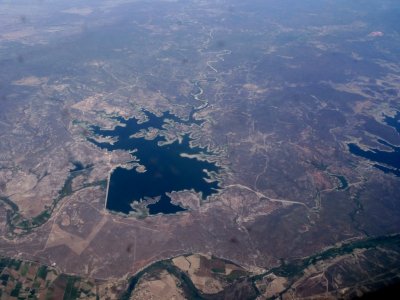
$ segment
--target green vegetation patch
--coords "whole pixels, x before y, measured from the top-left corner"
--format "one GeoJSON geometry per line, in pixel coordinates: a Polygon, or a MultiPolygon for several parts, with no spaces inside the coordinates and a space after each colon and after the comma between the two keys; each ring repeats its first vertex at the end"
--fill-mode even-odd
{"type": "Polygon", "coordinates": [[[18,271],[20,269],[22,261],[21,263],[21,261],[12,259],[9,264],[8,267],[11,268],[12,268],[18,271]]]}
{"type": "Polygon", "coordinates": [[[240,278],[248,275],[248,272],[241,270],[233,270],[230,274],[226,276],[228,282],[232,282],[235,281],[240,278]]]}
{"type": "Polygon", "coordinates": [[[225,274],[225,269],[223,268],[213,268],[210,270],[214,273],[225,274]]]}
{"type": "Polygon", "coordinates": [[[11,291],[10,296],[13,297],[18,297],[21,289],[22,287],[22,283],[18,281],[15,286],[13,290],[11,291]]]}
{"type": "Polygon", "coordinates": [[[70,300],[77,299],[79,295],[79,291],[76,287],[76,283],[77,283],[81,280],[77,277],[73,276],[68,276],[67,279],[67,283],[64,294],[63,300],[70,300]]]}
{"type": "Polygon", "coordinates": [[[48,270],[47,266],[41,265],[43,266],[40,266],[37,272],[36,276],[43,279],[44,281],[46,278],[48,270]]]}
{"type": "Polygon", "coordinates": [[[29,263],[24,263],[20,271],[21,275],[22,276],[26,276],[27,273],[29,269],[30,265],[29,263]]]}

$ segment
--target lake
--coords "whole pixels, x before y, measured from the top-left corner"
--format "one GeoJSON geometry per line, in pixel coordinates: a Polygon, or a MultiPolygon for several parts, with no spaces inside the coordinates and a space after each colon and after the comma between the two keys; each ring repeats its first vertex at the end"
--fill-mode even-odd
{"type": "MultiPolygon", "coordinates": [[[[381,170],[386,173],[391,173],[395,175],[400,177],[400,147],[391,144],[383,140],[378,138],[377,141],[381,144],[390,148],[391,148],[391,151],[384,151],[379,149],[371,148],[365,151],[356,144],[352,143],[348,144],[349,150],[352,154],[362,157],[374,162],[373,166],[381,170]]],[[[394,117],[386,116],[384,120],[385,124],[392,127],[400,134],[400,112],[397,112],[394,117]]],[[[400,141],[400,135],[399,138],[400,141]]]]}
{"type": "Polygon", "coordinates": [[[135,211],[131,204],[135,201],[145,204],[150,215],[161,213],[166,214],[172,214],[186,210],[182,207],[172,203],[167,193],[174,191],[192,190],[201,193],[203,200],[218,191],[218,181],[212,181],[207,172],[213,172],[218,173],[219,168],[214,162],[204,161],[194,158],[182,157],[182,153],[193,155],[204,153],[209,154],[206,149],[190,147],[190,138],[186,134],[180,143],[177,141],[160,147],[159,142],[165,142],[165,138],[158,134],[152,141],[141,137],[137,138],[131,136],[137,132],[151,128],[162,130],[167,119],[177,122],[186,122],[166,112],[160,117],[149,112],[145,112],[148,121],[138,124],[137,120],[133,118],[126,120],[122,118],[118,118],[120,125],[111,130],[101,128],[96,126],[92,126],[93,133],[98,136],[117,138],[116,143],[99,142],[93,139],[88,139],[101,148],[109,150],[124,150],[129,151],[138,150],[134,154],[146,169],[144,173],[138,172],[135,168],[131,169],[117,167],[110,176],[106,208],[113,211],[128,214],[135,211]]]}

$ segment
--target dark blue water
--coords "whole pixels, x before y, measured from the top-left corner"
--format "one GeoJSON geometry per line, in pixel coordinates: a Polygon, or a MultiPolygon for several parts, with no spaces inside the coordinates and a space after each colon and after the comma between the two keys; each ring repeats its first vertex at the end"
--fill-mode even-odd
{"type": "Polygon", "coordinates": [[[397,112],[395,116],[393,117],[385,116],[384,122],[388,125],[396,129],[396,130],[400,135],[400,112],[397,112]]]}
{"type": "Polygon", "coordinates": [[[147,122],[138,124],[136,119],[125,120],[121,118],[117,119],[126,126],[118,126],[111,130],[105,130],[98,127],[92,127],[94,134],[109,137],[118,137],[117,141],[112,145],[108,143],[99,143],[92,139],[88,139],[99,147],[109,150],[138,150],[135,154],[146,169],[146,173],[140,173],[135,170],[129,170],[119,167],[114,170],[110,179],[107,202],[107,209],[127,214],[134,210],[130,205],[134,200],[138,201],[147,198],[161,197],[159,201],[147,206],[151,215],[159,213],[170,214],[185,210],[181,207],[172,203],[166,193],[174,191],[188,190],[192,189],[197,192],[201,192],[204,199],[210,195],[217,192],[218,186],[217,181],[208,182],[204,179],[210,179],[204,170],[218,172],[219,168],[213,163],[199,160],[192,158],[182,157],[180,153],[197,154],[207,151],[199,148],[191,148],[189,144],[190,140],[186,135],[181,143],[176,142],[162,147],[158,145],[158,141],[164,141],[164,137],[158,137],[153,140],[147,140],[143,138],[129,138],[132,134],[136,133],[142,129],[155,128],[162,130],[162,126],[165,124],[164,119],[171,119],[177,122],[185,122],[167,112],[160,117],[145,111],[148,118],[147,122]]]}
{"type": "MultiPolygon", "coordinates": [[[[391,173],[395,175],[400,177],[400,147],[391,144],[381,139],[376,139],[379,143],[388,147],[392,149],[391,151],[385,151],[373,148],[366,150],[361,149],[358,145],[351,143],[348,145],[349,151],[353,154],[367,159],[373,162],[375,162],[374,167],[379,169],[386,173],[391,173]]],[[[384,122],[389,126],[393,127],[400,134],[400,112],[397,112],[394,117],[385,116],[384,122]]],[[[400,135],[399,136],[399,142],[400,140],[400,135]]]]}
{"type": "Polygon", "coordinates": [[[339,185],[337,187],[338,190],[344,190],[348,188],[348,182],[345,176],[334,174],[328,174],[338,179],[339,181],[339,185]]]}
{"type": "Polygon", "coordinates": [[[85,166],[80,162],[73,162],[74,168],[75,169],[70,170],[71,174],[73,172],[81,171],[85,169],[85,166]]]}

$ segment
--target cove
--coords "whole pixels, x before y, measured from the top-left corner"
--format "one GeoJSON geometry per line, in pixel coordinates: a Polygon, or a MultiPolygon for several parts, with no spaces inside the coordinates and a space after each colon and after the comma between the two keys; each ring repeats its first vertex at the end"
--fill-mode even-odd
{"type": "Polygon", "coordinates": [[[198,147],[190,148],[190,139],[186,134],[180,143],[177,141],[173,143],[161,146],[157,143],[165,142],[165,138],[159,135],[151,141],[144,138],[135,138],[131,136],[141,130],[152,128],[163,130],[163,126],[170,120],[181,123],[190,121],[184,121],[168,113],[168,112],[159,117],[149,112],[144,112],[148,120],[142,123],[133,118],[126,120],[122,118],[118,118],[120,125],[111,130],[105,129],[95,126],[91,128],[94,135],[115,139],[115,143],[99,142],[92,138],[88,139],[99,147],[110,151],[115,150],[121,150],[130,151],[137,150],[134,154],[146,169],[145,173],[140,173],[135,169],[117,168],[111,173],[106,204],[106,209],[126,214],[137,211],[132,206],[133,201],[138,201],[146,206],[150,215],[161,213],[170,214],[186,210],[180,206],[173,204],[167,194],[172,191],[193,190],[201,193],[203,199],[218,191],[218,181],[212,181],[207,172],[213,172],[218,173],[219,168],[215,163],[182,156],[182,153],[193,155],[204,153],[209,154],[206,150],[198,147]]]}
{"type": "MultiPolygon", "coordinates": [[[[386,173],[391,173],[395,175],[400,177],[400,147],[391,144],[383,140],[378,138],[377,142],[390,148],[391,148],[391,151],[385,151],[373,148],[367,149],[369,150],[364,150],[357,145],[353,143],[348,143],[349,151],[353,154],[365,158],[375,163],[373,166],[377,168],[386,173]]],[[[400,112],[397,112],[394,117],[385,116],[384,122],[389,126],[393,127],[400,135],[400,112]]]]}

